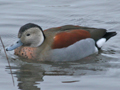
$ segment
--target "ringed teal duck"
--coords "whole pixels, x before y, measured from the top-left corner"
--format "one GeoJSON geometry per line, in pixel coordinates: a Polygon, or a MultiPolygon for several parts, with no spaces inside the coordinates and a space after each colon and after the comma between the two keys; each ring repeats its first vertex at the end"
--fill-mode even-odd
{"type": "Polygon", "coordinates": [[[19,40],[17,42],[6,48],[6,51],[9,51],[14,50],[15,54],[16,55],[21,56],[28,59],[40,61],[72,61],[79,60],[85,57],[95,53],[100,49],[107,40],[116,35],[116,32],[107,32],[107,30],[105,29],[101,29],[85,27],[72,25],[63,25],[65,26],[51,28],[43,31],[41,27],[37,25],[32,23],[30,23],[23,25],[20,29],[18,35],[19,40]]]}

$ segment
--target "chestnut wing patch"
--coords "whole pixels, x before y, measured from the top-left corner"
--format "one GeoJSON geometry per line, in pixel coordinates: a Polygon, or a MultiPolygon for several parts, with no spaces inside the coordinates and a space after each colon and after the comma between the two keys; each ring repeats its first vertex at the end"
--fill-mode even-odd
{"type": "Polygon", "coordinates": [[[67,47],[73,44],[78,41],[84,39],[92,37],[91,36],[89,32],[84,30],[78,29],[76,30],[72,30],[68,32],[61,32],[55,35],[57,36],[54,37],[53,46],[52,44],[52,49],[62,48],[67,47]]]}

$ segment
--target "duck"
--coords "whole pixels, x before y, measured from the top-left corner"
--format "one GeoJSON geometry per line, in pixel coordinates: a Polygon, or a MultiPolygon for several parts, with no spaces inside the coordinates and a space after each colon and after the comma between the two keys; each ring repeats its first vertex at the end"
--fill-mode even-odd
{"type": "Polygon", "coordinates": [[[29,60],[40,61],[74,61],[79,60],[93,54],[98,52],[102,47],[109,39],[117,34],[114,30],[114,32],[107,32],[107,30],[102,28],[97,28],[87,27],[75,25],[66,25],[58,27],[54,27],[44,30],[38,25],[33,23],[28,23],[20,27],[18,34],[18,40],[10,46],[6,47],[6,51],[10,51],[14,50],[14,54],[18,56],[22,57],[29,60]]]}

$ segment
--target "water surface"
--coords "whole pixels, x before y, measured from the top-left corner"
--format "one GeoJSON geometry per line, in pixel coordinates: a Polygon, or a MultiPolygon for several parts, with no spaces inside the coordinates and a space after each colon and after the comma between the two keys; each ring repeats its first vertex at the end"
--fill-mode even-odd
{"type": "Polygon", "coordinates": [[[90,56],[75,62],[44,62],[38,63],[28,62],[25,59],[15,56],[13,51],[7,53],[9,58],[15,82],[15,86],[13,86],[12,79],[10,74],[10,70],[5,56],[1,44],[0,45],[0,89],[3,90],[59,90],[114,90],[119,90],[120,88],[119,81],[120,83],[120,44],[119,40],[120,36],[120,19],[119,21],[120,15],[120,1],[118,0],[62,0],[57,0],[59,1],[51,0],[16,0],[18,1],[12,0],[0,0],[0,34],[4,42],[5,46],[7,46],[17,40],[17,34],[20,27],[25,24],[30,22],[35,23],[39,25],[44,29],[60,26],[68,24],[78,25],[90,27],[100,28],[104,28],[110,31],[115,31],[119,34],[109,40],[102,48],[99,54],[90,56]]]}

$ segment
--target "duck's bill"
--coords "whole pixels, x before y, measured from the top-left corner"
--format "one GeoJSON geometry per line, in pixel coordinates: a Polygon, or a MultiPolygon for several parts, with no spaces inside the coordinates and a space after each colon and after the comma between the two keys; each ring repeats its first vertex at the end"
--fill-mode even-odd
{"type": "Polygon", "coordinates": [[[7,47],[6,46],[6,51],[10,51],[15,49],[23,45],[24,44],[20,41],[22,40],[18,40],[18,41],[11,45],[7,47]]]}

